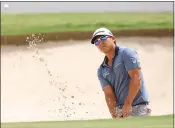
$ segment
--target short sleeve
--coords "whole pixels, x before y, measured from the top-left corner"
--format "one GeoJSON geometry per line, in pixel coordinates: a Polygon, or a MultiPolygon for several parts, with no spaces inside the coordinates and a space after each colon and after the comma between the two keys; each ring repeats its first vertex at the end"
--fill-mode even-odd
{"type": "Polygon", "coordinates": [[[130,48],[125,48],[123,52],[123,56],[121,57],[123,57],[124,65],[127,71],[132,70],[130,69],[140,68],[141,68],[141,67],[138,55],[136,51],[130,48]]]}
{"type": "Polygon", "coordinates": [[[107,85],[109,85],[109,81],[103,77],[102,73],[99,67],[97,74],[98,78],[98,79],[100,82],[102,89],[107,85]]]}

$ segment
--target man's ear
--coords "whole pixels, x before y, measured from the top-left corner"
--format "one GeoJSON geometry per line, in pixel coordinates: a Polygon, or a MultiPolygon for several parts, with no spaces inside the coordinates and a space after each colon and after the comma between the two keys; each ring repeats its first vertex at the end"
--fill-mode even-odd
{"type": "Polygon", "coordinates": [[[112,36],[112,38],[115,42],[116,41],[116,37],[112,36]]]}
{"type": "Polygon", "coordinates": [[[116,37],[112,36],[112,41],[113,39],[115,46],[116,44],[116,37]]]}

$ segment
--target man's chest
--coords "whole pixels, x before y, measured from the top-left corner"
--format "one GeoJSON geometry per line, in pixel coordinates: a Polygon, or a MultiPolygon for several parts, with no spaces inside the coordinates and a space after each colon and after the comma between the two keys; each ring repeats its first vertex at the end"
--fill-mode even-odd
{"type": "Polygon", "coordinates": [[[120,57],[117,58],[113,60],[115,61],[112,63],[112,66],[104,66],[102,70],[102,73],[103,77],[112,83],[113,83],[117,80],[121,79],[126,72],[125,66],[124,63],[120,57]]]}

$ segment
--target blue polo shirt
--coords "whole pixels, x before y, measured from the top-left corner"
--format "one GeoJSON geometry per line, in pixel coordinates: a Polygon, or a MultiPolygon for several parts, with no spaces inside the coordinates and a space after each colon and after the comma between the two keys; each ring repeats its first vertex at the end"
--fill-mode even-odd
{"type": "MultiPolygon", "coordinates": [[[[116,102],[118,106],[122,107],[128,94],[130,81],[130,77],[128,73],[129,70],[137,68],[141,68],[141,66],[139,60],[138,55],[136,51],[130,48],[126,47],[120,47],[116,46],[115,51],[115,55],[113,58],[112,68],[107,65],[107,58],[105,57],[103,62],[98,69],[98,78],[100,82],[102,89],[107,85],[111,85],[114,90],[117,102],[116,100],[116,102]]],[[[148,94],[146,89],[142,72],[141,73],[141,78],[140,82],[141,86],[139,91],[134,100],[132,105],[136,105],[140,103],[147,102],[149,102],[148,98],[148,94]]]]}

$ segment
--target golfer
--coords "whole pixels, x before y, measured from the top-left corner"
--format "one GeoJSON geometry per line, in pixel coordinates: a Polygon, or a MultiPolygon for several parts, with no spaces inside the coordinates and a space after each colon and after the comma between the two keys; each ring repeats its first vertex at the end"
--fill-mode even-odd
{"type": "Polygon", "coordinates": [[[99,81],[104,92],[106,102],[112,117],[113,118],[125,118],[129,116],[147,116],[151,114],[151,111],[148,106],[149,104],[148,94],[146,89],[145,86],[143,75],[141,69],[141,65],[139,61],[138,55],[136,51],[130,48],[126,47],[121,47],[116,45],[116,39],[114,35],[113,35],[111,31],[105,28],[99,28],[94,32],[91,41],[92,45],[93,44],[105,55],[104,60],[100,66],[99,67],[97,72],[99,81]]]}

